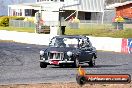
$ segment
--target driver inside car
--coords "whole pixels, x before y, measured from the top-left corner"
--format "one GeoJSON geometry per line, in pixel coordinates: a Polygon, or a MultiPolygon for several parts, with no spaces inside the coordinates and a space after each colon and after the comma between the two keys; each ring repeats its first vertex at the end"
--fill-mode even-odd
{"type": "Polygon", "coordinates": [[[79,45],[81,47],[85,47],[84,40],[80,40],[79,45]]]}
{"type": "Polygon", "coordinates": [[[64,39],[59,38],[57,39],[56,40],[55,46],[56,45],[58,47],[66,47],[66,45],[63,40],[64,39]]]}

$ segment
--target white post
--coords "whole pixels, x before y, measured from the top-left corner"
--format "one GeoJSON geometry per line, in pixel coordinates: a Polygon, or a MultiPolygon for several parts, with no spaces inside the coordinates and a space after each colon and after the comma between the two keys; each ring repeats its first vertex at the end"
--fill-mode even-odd
{"type": "Polygon", "coordinates": [[[78,20],[78,10],[76,10],[76,17],[78,20]]]}
{"type": "Polygon", "coordinates": [[[10,16],[10,7],[8,5],[8,16],[10,16]]]}
{"type": "Polygon", "coordinates": [[[25,17],[25,9],[22,8],[22,16],[25,17]]]}
{"type": "Polygon", "coordinates": [[[102,13],[102,25],[104,22],[104,10],[102,13]]]}
{"type": "Polygon", "coordinates": [[[57,36],[57,31],[58,27],[56,26],[50,26],[50,39],[54,37],[55,36],[57,36]]]}

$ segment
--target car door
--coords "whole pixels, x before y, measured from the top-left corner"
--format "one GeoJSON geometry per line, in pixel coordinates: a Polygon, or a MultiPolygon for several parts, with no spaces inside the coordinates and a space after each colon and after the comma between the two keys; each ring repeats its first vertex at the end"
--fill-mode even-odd
{"type": "Polygon", "coordinates": [[[85,41],[84,39],[84,45],[82,47],[82,55],[83,59],[81,60],[86,61],[87,61],[91,59],[93,55],[92,47],[90,42],[86,39],[85,41]]]}
{"type": "Polygon", "coordinates": [[[84,60],[85,61],[91,60],[91,59],[93,56],[93,52],[91,47],[87,47],[86,51],[85,49],[86,57],[84,60]]]}
{"type": "Polygon", "coordinates": [[[79,61],[82,62],[86,59],[86,54],[85,50],[82,46],[84,42],[81,41],[83,41],[81,37],[79,40],[79,47],[78,45],[79,49],[79,61]]]}
{"type": "Polygon", "coordinates": [[[80,60],[81,62],[86,61],[88,54],[87,50],[85,48],[81,48],[80,51],[80,60]]]}
{"type": "MultiPolygon", "coordinates": [[[[91,43],[87,37],[86,43],[87,51],[88,59],[94,58],[93,57],[93,52],[94,54],[93,50],[93,47],[91,43]]],[[[86,58],[86,60],[87,60],[87,59],[86,58]]]]}

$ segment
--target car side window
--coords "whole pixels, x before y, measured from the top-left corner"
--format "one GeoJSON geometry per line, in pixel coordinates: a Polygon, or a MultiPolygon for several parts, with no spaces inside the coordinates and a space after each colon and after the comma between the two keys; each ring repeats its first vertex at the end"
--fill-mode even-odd
{"type": "Polygon", "coordinates": [[[89,48],[91,45],[90,41],[86,38],[84,38],[82,47],[87,48],[89,48]]]}
{"type": "Polygon", "coordinates": [[[88,41],[86,41],[86,47],[91,47],[91,43],[88,41]]]}
{"type": "Polygon", "coordinates": [[[86,48],[90,47],[89,43],[86,41],[85,40],[82,46],[82,48],[86,48]]]}
{"type": "Polygon", "coordinates": [[[92,41],[88,40],[90,47],[93,47],[91,42],[92,41]]]}

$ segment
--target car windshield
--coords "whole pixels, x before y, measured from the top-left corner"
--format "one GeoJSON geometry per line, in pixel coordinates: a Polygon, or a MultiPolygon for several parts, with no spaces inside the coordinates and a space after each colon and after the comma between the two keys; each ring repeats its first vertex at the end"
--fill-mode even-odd
{"type": "Polygon", "coordinates": [[[68,47],[77,48],[78,46],[78,39],[76,38],[53,38],[50,43],[50,46],[53,47],[68,47]]]}

